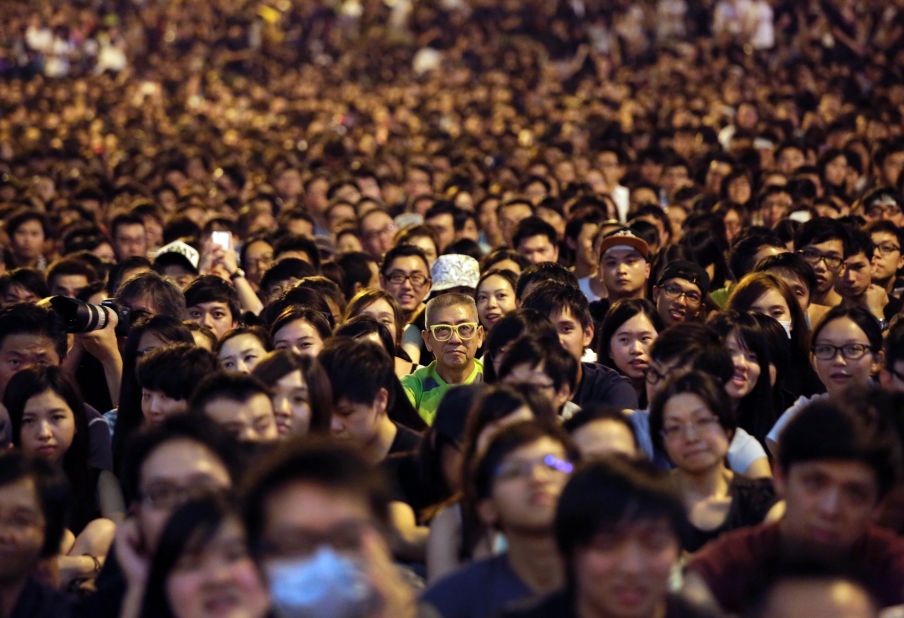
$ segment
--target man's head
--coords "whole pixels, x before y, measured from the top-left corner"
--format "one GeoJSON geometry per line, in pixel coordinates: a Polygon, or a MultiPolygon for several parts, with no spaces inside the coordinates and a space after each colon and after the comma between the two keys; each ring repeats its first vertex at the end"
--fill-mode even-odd
{"type": "Polygon", "coordinates": [[[823,217],[818,217],[807,222],[802,226],[795,239],[795,246],[797,250],[812,266],[816,275],[818,295],[823,295],[832,290],[844,261],[845,253],[845,230],[842,224],[835,220],[823,217]]]}
{"type": "Polygon", "coordinates": [[[128,307],[132,310],[143,310],[155,315],[166,315],[180,319],[184,319],[187,315],[185,296],[176,285],[155,272],[149,271],[131,276],[122,283],[116,292],[116,299],[120,304],[128,307]]]}
{"type": "Polygon", "coordinates": [[[78,258],[68,257],[57,261],[49,267],[47,279],[51,294],[76,298],[80,292],[98,279],[97,272],[86,262],[78,258]]]}
{"type": "Polygon", "coordinates": [[[600,275],[609,293],[609,297],[612,301],[623,298],[636,298],[643,297],[646,284],[650,274],[650,266],[649,262],[650,250],[646,242],[627,228],[623,228],[606,235],[600,243],[600,275]]]}
{"type": "Polygon", "coordinates": [[[389,250],[383,259],[380,270],[380,286],[395,298],[404,313],[409,314],[415,311],[425,299],[430,291],[431,284],[429,260],[421,249],[412,245],[399,245],[389,250]]]}
{"type": "Polygon", "coordinates": [[[904,319],[898,318],[891,322],[886,338],[885,343],[884,366],[880,374],[880,379],[883,387],[892,391],[904,393],[904,319]]]}
{"type": "Polygon", "coordinates": [[[572,462],[577,456],[566,434],[557,426],[528,421],[513,425],[499,432],[492,440],[483,454],[472,466],[466,493],[476,504],[480,517],[486,525],[498,528],[508,536],[521,538],[552,535],[556,502],[573,468],[572,462]]]}
{"type": "Polygon", "coordinates": [[[898,271],[904,268],[904,254],[902,254],[902,246],[904,246],[904,228],[889,221],[878,221],[869,225],[866,230],[873,244],[874,249],[872,263],[872,278],[874,282],[882,286],[886,286],[895,279],[898,271]]]}
{"type": "Polygon", "coordinates": [[[757,208],[763,225],[768,228],[773,229],[783,220],[789,215],[793,207],[793,201],[791,193],[786,187],[773,185],[765,188],[757,197],[757,208]]]}
{"type": "Polygon", "coordinates": [[[18,304],[0,311],[0,398],[4,393],[8,382],[15,373],[33,365],[60,365],[67,352],[67,336],[61,319],[50,309],[29,304],[18,304]]]}
{"type": "Polygon", "coordinates": [[[205,275],[195,280],[185,291],[185,298],[188,311],[189,319],[212,330],[219,339],[229,330],[237,326],[240,319],[240,307],[237,294],[234,288],[217,276],[211,275],[205,275]]]}
{"type": "Polygon", "coordinates": [[[329,378],[332,388],[334,408],[332,418],[331,431],[336,438],[350,441],[359,447],[366,448],[376,442],[382,424],[389,422],[387,414],[392,401],[394,370],[393,361],[381,346],[371,341],[341,337],[336,337],[326,344],[318,358],[329,378]]]}
{"type": "Polygon", "coordinates": [[[305,277],[314,276],[317,272],[310,263],[298,258],[287,257],[269,267],[262,275],[259,286],[262,302],[271,303],[278,299],[295,285],[299,281],[305,277]]]}
{"type": "Polygon", "coordinates": [[[783,281],[789,288],[800,306],[802,311],[806,312],[810,304],[812,295],[817,287],[816,275],[812,266],[800,253],[785,252],[765,258],[756,264],[755,271],[771,273],[783,281]]]}
{"type": "Polygon", "coordinates": [[[146,257],[148,249],[144,220],[140,216],[131,214],[120,214],[112,220],[110,229],[114,250],[119,262],[129,257],[138,256],[146,257]]]}
{"type": "Polygon", "coordinates": [[[391,248],[396,226],[389,212],[380,208],[376,208],[367,212],[360,218],[359,225],[362,243],[364,250],[372,255],[377,259],[382,259],[383,255],[391,248]]]}
{"type": "Polygon", "coordinates": [[[562,492],[555,518],[556,541],[565,563],[567,587],[576,597],[573,601],[601,616],[638,616],[657,615],[668,594],[670,575],[681,553],[681,536],[686,526],[684,506],[667,480],[644,467],[615,459],[585,465],[572,476],[562,492]],[[635,594],[624,594],[625,589],[637,590],[635,594]]]}
{"type": "Polygon", "coordinates": [[[497,209],[497,215],[500,232],[506,244],[512,248],[514,245],[513,240],[515,232],[519,223],[534,214],[534,208],[532,203],[524,199],[516,199],[506,201],[499,205],[497,209]]]}
{"type": "Polygon", "coordinates": [[[444,200],[435,202],[424,214],[424,222],[433,232],[437,241],[437,247],[440,252],[444,251],[448,245],[452,243],[455,239],[455,220],[457,208],[452,202],[444,200]]]}
{"type": "Polygon", "coordinates": [[[866,194],[861,200],[863,216],[871,223],[886,221],[898,226],[904,226],[904,198],[896,191],[887,187],[880,187],[866,194]]]}
{"type": "Polygon", "coordinates": [[[287,258],[296,258],[308,262],[314,268],[315,272],[319,272],[321,264],[320,252],[316,244],[310,237],[302,235],[289,234],[282,237],[273,244],[273,254],[274,258],[277,262],[287,258]]]}
{"type": "Polygon", "coordinates": [[[34,210],[21,210],[11,214],[7,220],[6,230],[10,240],[10,247],[17,263],[21,265],[30,265],[39,259],[43,253],[45,243],[48,238],[49,227],[45,218],[42,214],[34,210]]]}
{"type": "Polygon", "coordinates": [[[757,263],[769,256],[779,254],[787,251],[782,242],[775,234],[758,227],[757,231],[737,238],[730,249],[729,256],[729,266],[735,279],[739,280],[752,271],[757,263]]]}
{"type": "Polygon", "coordinates": [[[557,411],[561,410],[565,403],[570,400],[577,387],[578,361],[566,350],[561,346],[549,345],[547,341],[524,335],[515,341],[504,355],[496,379],[504,383],[533,385],[546,395],[557,411]]]}
{"type": "Polygon", "coordinates": [[[809,404],[786,427],[780,436],[778,462],[775,472],[776,489],[787,505],[781,524],[783,535],[790,541],[822,554],[835,555],[849,551],[864,534],[881,499],[897,481],[900,472],[901,456],[897,435],[888,429],[878,415],[869,410],[853,410],[833,402],[822,401],[809,404]]]}
{"type": "Polygon", "coordinates": [[[555,328],[562,346],[580,363],[585,348],[593,341],[594,327],[586,296],[576,287],[555,282],[546,282],[535,287],[522,301],[522,308],[534,310],[548,317],[555,328]]]}
{"type": "Polygon", "coordinates": [[[464,371],[473,366],[475,355],[483,342],[484,334],[483,328],[480,324],[475,301],[472,297],[462,294],[451,292],[438,296],[427,303],[425,314],[425,329],[422,333],[422,337],[428,350],[435,356],[438,371],[446,370],[457,372],[464,371]]]}
{"type": "Polygon", "coordinates": [[[674,378],[694,370],[699,370],[709,374],[724,385],[730,380],[734,371],[731,356],[716,331],[706,325],[690,322],[684,322],[673,326],[661,332],[650,349],[650,364],[646,371],[645,384],[648,401],[652,401],[657,393],[665,386],[668,378],[674,378]]]}
{"type": "Polygon", "coordinates": [[[659,276],[656,284],[653,288],[653,299],[657,312],[666,326],[685,321],[701,319],[706,309],[705,300],[709,292],[710,280],[704,269],[690,261],[678,260],[669,263],[659,276]]]}
{"type": "Polygon", "coordinates": [[[799,561],[780,564],[774,568],[767,584],[759,599],[753,603],[745,615],[749,618],[794,618],[805,615],[819,616],[823,618],[875,618],[879,616],[878,603],[870,590],[868,583],[859,576],[855,569],[846,569],[844,563],[816,562],[799,561]]]}
{"type": "Polygon", "coordinates": [[[3,531],[3,558],[0,562],[0,581],[7,585],[21,581],[32,574],[41,559],[50,558],[57,555],[62,541],[69,504],[69,493],[66,480],[60,470],[43,461],[29,458],[17,451],[6,451],[0,455],[0,525],[3,531]]]}
{"type": "Polygon", "coordinates": [[[844,260],[836,276],[835,289],[844,299],[858,303],[864,299],[872,280],[872,270],[871,265],[874,253],[874,248],[869,235],[865,232],[852,226],[847,226],[844,244],[844,260]]]}
{"type": "Polygon", "coordinates": [[[27,268],[17,268],[0,276],[0,309],[18,303],[33,303],[49,295],[49,289],[43,273],[37,269],[27,268]]]}
{"type": "Polygon", "coordinates": [[[513,237],[514,248],[532,264],[547,262],[556,262],[558,258],[558,248],[556,231],[551,225],[539,217],[533,216],[524,219],[519,222],[513,237]]]}
{"type": "Polygon", "coordinates": [[[232,443],[215,424],[200,416],[180,415],[167,420],[163,424],[144,428],[128,443],[120,476],[126,505],[131,515],[135,516],[139,527],[142,549],[149,556],[153,554],[163,528],[171,513],[189,499],[200,494],[221,492],[231,487],[233,478],[232,443]]]}
{"type": "Polygon", "coordinates": [[[278,434],[273,406],[267,387],[259,380],[248,374],[221,372],[213,372],[201,381],[191,398],[191,409],[209,418],[240,442],[249,443],[263,443],[276,441],[278,434]]]}
{"type": "Polygon", "coordinates": [[[201,380],[218,369],[217,359],[211,352],[187,343],[160,346],[141,357],[137,369],[138,383],[141,389],[141,411],[147,424],[157,424],[174,415],[187,412],[189,408],[189,399],[201,380]]]}

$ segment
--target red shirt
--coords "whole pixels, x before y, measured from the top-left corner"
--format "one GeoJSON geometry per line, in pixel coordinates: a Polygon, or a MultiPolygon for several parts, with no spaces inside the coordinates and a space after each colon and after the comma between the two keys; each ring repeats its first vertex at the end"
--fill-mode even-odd
{"type": "MultiPolygon", "coordinates": [[[[768,582],[773,569],[783,558],[783,544],[777,522],[732,531],[705,545],[688,564],[687,570],[701,576],[725,612],[739,612],[748,607],[768,582]]],[[[904,539],[885,529],[870,526],[863,537],[852,549],[849,556],[852,565],[864,578],[883,608],[904,603],[904,539]]]]}

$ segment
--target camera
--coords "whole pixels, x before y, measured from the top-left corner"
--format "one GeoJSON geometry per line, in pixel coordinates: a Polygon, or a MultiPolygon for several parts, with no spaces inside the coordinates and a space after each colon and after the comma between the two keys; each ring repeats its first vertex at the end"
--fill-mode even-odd
{"type": "Polygon", "coordinates": [[[120,305],[113,299],[107,299],[98,304],[93,304],[72,298],[58,295],[49,298],[49,302],[52,309],[62,320],[68,333],[84,333],[105,328],[114,313],[118,316],[119,320],[116,329],[116,335],[123,338],[127,335],[131,325],[131,311],[129,307],[120,305]]]}

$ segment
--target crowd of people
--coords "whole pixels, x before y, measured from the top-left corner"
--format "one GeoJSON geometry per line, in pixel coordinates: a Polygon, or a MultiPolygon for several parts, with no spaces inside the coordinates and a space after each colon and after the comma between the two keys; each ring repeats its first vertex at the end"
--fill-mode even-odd
{"type": "Polygon", "coordinates": [[[0,39],[0,617],[532,617],[889,616],[904,607],[904,233],[904,8],[897,2],[757,0],[217,0],[198,4],[177,0],[6,0],[0,39]]]}

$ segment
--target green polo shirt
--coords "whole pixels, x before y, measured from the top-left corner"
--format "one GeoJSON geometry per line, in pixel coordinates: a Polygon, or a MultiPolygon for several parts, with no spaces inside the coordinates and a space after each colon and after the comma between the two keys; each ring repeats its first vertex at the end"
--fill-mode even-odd
{"type": "MultiPolygon", "coordinates": [[[[427,365],[401,378],[401,383],[410,401],[420,415],[428,425],[432,425],[438,407],[445,394],[453,385],[447,383],[438,373],[436,369],[436,360],[427,365]]],[[[463,384],[479,383],[483,381],[483,363],[475,358],[473,370],[463,384]]]]}

